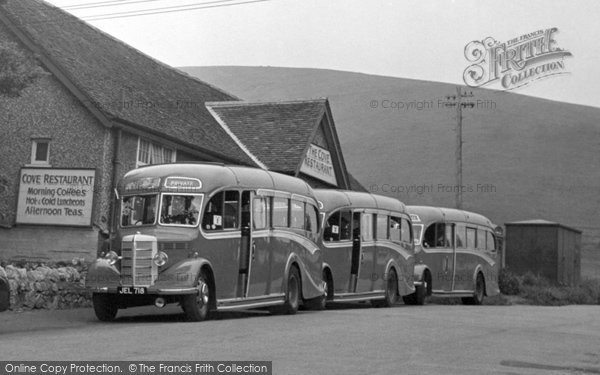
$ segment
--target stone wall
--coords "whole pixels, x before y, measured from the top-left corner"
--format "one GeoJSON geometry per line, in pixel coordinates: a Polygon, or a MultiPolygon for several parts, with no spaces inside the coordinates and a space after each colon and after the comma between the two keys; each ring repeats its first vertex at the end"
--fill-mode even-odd
{"type": "Polygon", "coordinates": [[[58,263],[54,264],[36,263],[12,264],[0,266],[0,275],[5,275],[8,279],[10,290],[10,310],[35,309],[62,309],[91,306],[91,299],[85,289],[85,277],[87,273],[88,264],[81,260],[75,260],[70,264],[58,263]]]}

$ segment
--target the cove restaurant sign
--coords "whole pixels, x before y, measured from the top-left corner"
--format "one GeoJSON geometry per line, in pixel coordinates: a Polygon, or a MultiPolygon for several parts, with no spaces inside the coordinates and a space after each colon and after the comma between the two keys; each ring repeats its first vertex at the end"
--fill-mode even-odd
{"type": "Polygon", "coordinates": [[[93,206],[95,175],[95,169],[59,169],[37,168],[21,168],[16,222],[22,224],[33,224],[79,226],[90,226],[93,206]]]}
{"type": "Polygon", "coordinates": [[[311,144],[307,152],[304,160],[300,169],[300,171],[308,175],[337,186],[337,182],[330,152],[327,150],[318,146],[311,144]]]}

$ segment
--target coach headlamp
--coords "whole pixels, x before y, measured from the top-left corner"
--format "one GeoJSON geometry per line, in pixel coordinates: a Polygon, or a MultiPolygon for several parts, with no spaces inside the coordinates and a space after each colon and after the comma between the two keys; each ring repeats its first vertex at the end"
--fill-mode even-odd
{"type": "Polygon", "coordinates": [[[153,261],[158,267],[162,266],[166,264],[168,260],[168,255],[162,251],[158,253],[153,257],[153,261]]]}
{"type": "Polygon", "coordinates": [[[109,251],[105,256],[105,258],[109,263],[110,265],[114,265],[119,259],[119,257],[117,253],[113,251],[109,251]]]}

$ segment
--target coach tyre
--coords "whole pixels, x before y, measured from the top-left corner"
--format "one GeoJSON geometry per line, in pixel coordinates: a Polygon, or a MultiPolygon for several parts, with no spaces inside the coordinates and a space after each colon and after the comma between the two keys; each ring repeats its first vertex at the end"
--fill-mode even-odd
{"type": "Polygon", "coordinates": [[[198,292],[194,294],[186,295],[182,297],[182,307],[188,321],[202,321],[208,318],[210,310],[210,297],[211,299],[210,291],[211,289],[210,280],[203,268],[199,273],[196,283],[198,287],[198,292]]]}
{"type": "Polygon", "coordinates": [[[329,301],[333,301],[334,297],[334,289],[333,278],[330,269],[326,270],[323,276],[323,280],[324,279],[326,283],[325,287],[326,295],[326,300],[329,301]]]}
{"type": "Polygon", "coordinates": [[[482,273],[478,273],[476,280],[475,290],[473,296],[474,297],[467,297],[462,299],[463,304],[472,305],[481,305],[483,301],[485,294],[485,281],[482,273]]]}
{"type": "Polygon", "coordinates": [[[423,277],[422,284],[415,287],[415,292],[409,295],[402,297],[405,304],[410,305],[424,305],[427,294],[427,290],[429,283],[430,285],[429,276],[427,272],[423,277]]]}
{"type": "Polygon", "coordinates": [[[324,289],[324,294],[318,297],[307,300],[306,299],[299,309],[321,310],[326,310],[327,301],[331,299],[332,295],[330,291],[331,285],[332,285],[328,276],[329,272],[326,268],[323,272],[322,277],[324,289]]]}
{"type": "Polygon", "coordinates": [[[426,288],[424,285],[417,285],[415,288],[415,292],[409,295],[404,296],[402,297],[405,304],[410,305],[423,305],[425,300],[426,288]]]}
{"type": "Polygon", "coordinates": [[[300,300],[300,286],[301,286],[299,273],[297,267],[292,266],[289,271],[287,288],[286,297],[286,301],[284,305],[284,312],[287,314],[294,314],[298,311],[300,300]]]}
{"type": "Polygon", "coordinates": [[[115,319],[118,309],[114,302],[112,300],[110,295],[98,293],[94,293],[92,297],[92,301],[95,314],[99,320],[104,321],[111,321],[115,319]]]}
{"type": "Polygon", "coordinates": [[[323,272],[322,278],[324,282],[324,290],[325,294],[317,299],[317,302],[315,308],[317,310],[322,310],[326,309],[327,300],[328,301],[333,299],[333,282],[332,282],[329,270],[325,269],[323,272]]]}
{"type": "Polygon", "coordinates": [[[484,279],[483,274],[479,273],[477,277],[476,284],[476,289],[474,297],[473,296],[474,301],[473,301],[475,305],[481,305],[483,301],[485,294],[485,283],[484,279]]]}
{"type": "Polygon", "coordinates": [[[383,300],[378,300],[372,301],[373,306],[378,307],[390,307],[394,305],[398,299],[398,279],[396,271],[392,268],[389,272],[387,279],[386,285],[385,296],[383,300]]]}
{"type": "Polygon", "coordinates": [[[390,276],[387,281],[386,296],[385,294],[384,305],[386,307],[390,307],[394,305],[398,300],[398,278],[395,269],[391,269],[390,276]]]}

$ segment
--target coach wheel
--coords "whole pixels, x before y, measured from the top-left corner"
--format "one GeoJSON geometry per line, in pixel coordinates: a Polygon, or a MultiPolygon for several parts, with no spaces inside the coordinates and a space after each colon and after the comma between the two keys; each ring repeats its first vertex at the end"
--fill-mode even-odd
{"type": "Polygon", "coordinates": [[[288,279],[286,295],[286,300],[284,305],[283,312],[290,315],[295,314],[298,310],[300,302],[300,288],[301,284],[298,269],[295,267],[291,267],[289,272],[288,279]]]}
{"type": "Polygon", "coordinates": [[[104,294],[94,293],[92,297],[92,301],[95,314],[97,318],[101,321],[113,321],[117,315],[118,309],[114,302],[109,294],[104,294]]]}
{"type": "Polygon", "coordinates": [[[198,292],[194,294],[186,295],[182,297],[182,305],[187,321],[202,321],[208,318],[210,310],[210,286],[209,284],[210,280],[207,276],[204,270],[201,270],[198,277],[196,286],[198,287],[198,292]]]}
{"type": "Polygon", "coordinates": [[[324,294],[318,297],[308,300],[304,301],[302,308],[303,307],[313,310],[325,310],[328,301],[333,299],[333,286],[330,275],[328,270],[324,270],[322,278],[324,286],[324,294]]]}
{"type": "Polygon", "coordinates": [[[322,279],[324,282],[324,290],[325,294],[317,299],[317,303],[314,309],[321,310],[327,309],[326,308],[327,301],[333,301],[333,282],[329,271],[324,269],[322,279]]]}
{"type": "Polygon", "coordinates": [[[427,281],[424,280],[422,285],[417,285],[415,288],[415,292],[409,295],[402,297],[405,304],[410,305],[424,305],[427,292],[427,281]]]}
{"type": "Polygon", "coordinates": [[[325,282],[326,301],[333,301],[334,297],[334,286],[332,277],[330,271],[326,270],[323,275],[323,279],[325,282]]]}
{"type": "Polygon", "coordinates": [[[484,299],[485,293],[485,283],[483,275],[480,273],[478,273],[476,281],[475,289],[473,297],[466,297],[462,299],[463,304],[472,305],[481,305],[484,299]]]}
{"type": "Polygon", "coordinates": [[[383,300],[378,300],[372,301],[373,306],[378,307],[390,307],[394,305],[398,300],[398,278],[395,270],[391,269],[388,276],[386,285],[385,296],[383,300]]]}

